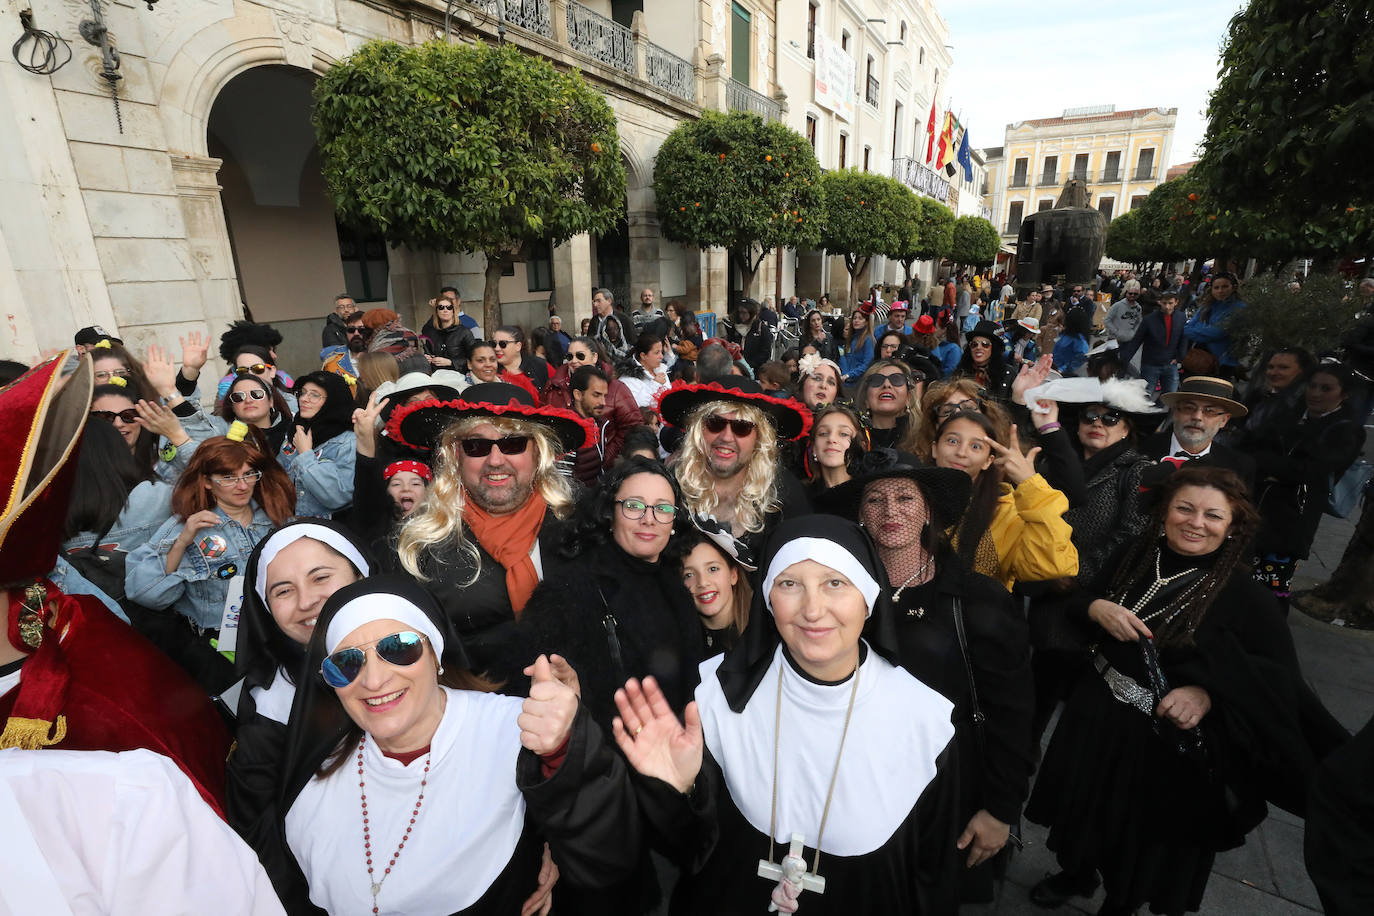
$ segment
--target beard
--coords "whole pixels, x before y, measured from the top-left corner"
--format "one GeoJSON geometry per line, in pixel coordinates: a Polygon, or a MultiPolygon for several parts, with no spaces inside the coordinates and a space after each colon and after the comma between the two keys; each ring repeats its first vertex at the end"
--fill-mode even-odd
{"type": "Polygon", "coordinates": [[[350,354],[359,354],[365,352],[367,344],[360,336],[350,337],[347,343],[347,349],[350,354]]]}

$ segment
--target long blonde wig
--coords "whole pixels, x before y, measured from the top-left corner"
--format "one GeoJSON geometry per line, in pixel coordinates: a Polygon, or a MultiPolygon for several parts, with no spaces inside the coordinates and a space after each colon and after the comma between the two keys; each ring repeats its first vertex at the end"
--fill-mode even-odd
{"type": "Polygon", "coordinates": [[[574,505],[571,488],[567,478],[558,472],[555,462],[563,449],[555,436],[545,425],[516,419],[478,416],[461,419],[446,429],[433,456],[434,480],[423,504],[406,522],[399,535],[398,553],[405,570],[421,581],[429,580],[422,567],[423,555],[446,543],[473,566],[473,574],[466,584],[471,584],[480,572],[480,553],[464,532],[462,521],[467,495],[460,476],[457,452],[461,440],[469,437],[477,426],[488,424],[503,436],[522,435],[530,437],[536,450],[533,488],[560,519],[569,517],[574,505]]]}
{"type": "Polygon", "coordinates": [[[720,400],[708,402],[690,412],[685,421],[686,436],[676,468],[676,475],[688,507],[694,514],[715,516],[719,505],[714,476],[708,467],[703,419],[713,413],[734,411],[737,417],[754,423],[757,428],[754,452],[744,470],[745,482],[734,504],[734,528],[742,529],[745,534],[763,531],[766,515],[781,508],[776,480],[778,464],[778,453],[776,429],[769,415],[760,408],[735,401],[720,400]]]}

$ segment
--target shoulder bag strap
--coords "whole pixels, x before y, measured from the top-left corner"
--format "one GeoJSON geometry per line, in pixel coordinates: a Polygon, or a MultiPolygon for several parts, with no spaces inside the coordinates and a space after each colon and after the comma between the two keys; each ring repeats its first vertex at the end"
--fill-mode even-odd
{"type": "Polygon", "coordinates": [[[980,754],[986,754],[985,719],[979,702],[976,682],[971,664],[967,642],[961,598],[955,595],[952,599],[952,612],[957,637],[969,687],[972,718],[979,747],[980,754]]]}

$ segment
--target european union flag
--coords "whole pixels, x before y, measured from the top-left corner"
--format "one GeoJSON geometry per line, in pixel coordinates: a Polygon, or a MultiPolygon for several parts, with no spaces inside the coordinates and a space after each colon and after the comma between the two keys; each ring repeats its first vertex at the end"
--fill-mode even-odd
{"type": "Polygon", "coordinates": [[[957,160],[964,170],[964,181],[973,181],[973,170],[967,128],[965,128],[963,132],[960,148],[957,155],[957,160]]]}

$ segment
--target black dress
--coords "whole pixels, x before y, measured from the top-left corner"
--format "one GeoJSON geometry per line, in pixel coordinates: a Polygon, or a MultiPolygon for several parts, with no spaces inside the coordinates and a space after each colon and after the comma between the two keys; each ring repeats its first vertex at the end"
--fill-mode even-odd
{"type": "MultiPolygon", "coordinates": [[[[982,808],[1004,824],[1017,825],[1027,796],[1032,768],[1031,739],[1033,692],[1026,622],[1001,584],[983,575],[965,572],[952,553],[938,564],[936,577],[924,585],[902,589],[894,605],[900,664],[915,676],[954,703],[954,720],[961,761],[959,815],[963,825],[982,808]],[[955,620],[955,601],[960,607],[967,651],[967,667],[955,620]],[[974,722],[975,688],[977,707],[985,720],[981,727],[974,722]]],[[[961,897],[966,903],[991,901],[997,864],[990,860],[971,870],[960,869],[961,897]]]]}
{"type": "MultiPolygon", "coordinates": [[[[1100,871],[1110,901],[1130,907],[1148,903],[1153,912],[1175,914],[1199,909],[1216,852],[1242,845],[1246,833],[1264,819],[1267,799],[1302,817],[1305,813],[1305,788],[1318,760],[1345,739],[1343,732],[1303,683],[1292,641],[1273,598],[1241,568],[1225,583],[1195,632],[1193,646],[1162,646],[1158,656],[1170,689],[1191,684],[1206,689],[1213,707],[1201,722],[1203,752],[1183,753],[1178,748],[1187,743],[1181,733],[1117,699],[1100,675],[1080,678],[1052,737],[1026,811],[1026,818],[1049,827],[1048,845],[1068,872],[1100,871]]],[[[1099,640],[1097,648],[1114,669],[1142,684],[1149,683],[1138,644],[1118,642],[1087,622],[1099,640]]],[[[1210,564],[1215,557],[1185,558],[1161,547],[1160,572],[1166,577],[1210,564]]],[[[1093,594],[1079,591],[1065,600],[1069,612],[1085,622],[1093,594]]],[[[1123,605],[1132,606],[1154,579],[1132,586],[1123,605]]]]}

